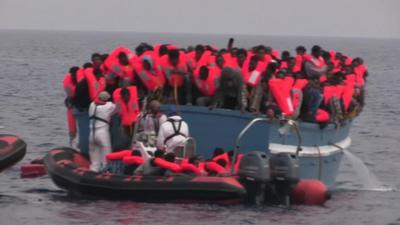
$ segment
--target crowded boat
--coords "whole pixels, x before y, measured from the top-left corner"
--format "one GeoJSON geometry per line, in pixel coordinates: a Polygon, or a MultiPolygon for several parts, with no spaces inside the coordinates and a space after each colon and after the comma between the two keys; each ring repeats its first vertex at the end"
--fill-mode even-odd
{"type": "Polygon", "coordinates": [[[76,113],[86,113],[90,122],[86,126],[88,130],[88,151],[80,145],[81,152],[91,159],[90,169],[97,172],[107,170],[116,172],[115,166],[110,169],[110,162],[116,159],[124,163],[126,167],[118,173],[160,175],[167,171],[178,172],[187,171],[198,175],[221,174],[239,170],[240,155],[233,159],[233,153],[215,146],[213,158],[209,160],[199,159],[194,154],[185,158],[180,150],[184,147],[190,137],[189,126],[179,114],[179,105],[198,106],[234,110],[275,119],[285,118],[322,124],[333,123],[339,124],[344,121],[352,119],[360,113],[364,104],[365,85],[368,74],[367,67],[360,57],[352,58],[343,53],[332,50],[326,50],[317,45],[313,46],[309,52],[304,46],[298,46],[293,56],[287,49],[281,52],[268,46],[258,45],[248,49],[233,47],[233,39],[230,39],[227,48],[218,49],[209,45],[199,45],[181,48],[171,44],[161,44],[151,45],[143,42],[132,51],[128,47],[119,46],[107,54],[93,53],[90,62],[85,63],[80,67],[74,65],[64,77],[63,85],[66,94],[67,120],[71,140],[76,137],[77,131],[76,113]],[[132,151],[132,139],[139,140],[154,147],[152,151],[132,151]],[[111,131],[115,122],[114,117],[117,121],[117,131],[126,143],[116,147],[111,143],[116,133],[111,131]],[[161,104],[171,105],[165,114],[160,111],[161,104]]]}

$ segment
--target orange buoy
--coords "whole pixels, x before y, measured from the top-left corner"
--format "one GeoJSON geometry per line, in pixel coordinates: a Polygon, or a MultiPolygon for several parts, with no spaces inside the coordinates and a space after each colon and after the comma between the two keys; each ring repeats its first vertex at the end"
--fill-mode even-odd
{"type": "Polygon", "coordinates": [[[292,197],[293,202],[297,204],[312,205],[323,205],[330,197],[330,195],[328,190],[325,184],[318,180],[308,179],[303,179],[305,180],[300,180],[296,186],[293,190],[291,195],[292,197]]]}

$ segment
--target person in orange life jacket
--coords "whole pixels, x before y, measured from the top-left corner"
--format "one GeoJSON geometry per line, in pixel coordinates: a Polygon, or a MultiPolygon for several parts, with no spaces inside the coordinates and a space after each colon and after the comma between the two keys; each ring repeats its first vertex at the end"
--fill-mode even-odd
{"type": "Polygon", "coordinates": [[[117,80],[119,80],[119,86],[121,86],[120,82],[121,82],[122,79],[128,79],[130,83],[133,83],[134,79],[134,71],[132,68],[132,66],[129,61],[128,57],[124,52],[120,52],[117,57],[119,62],[122,66],[124,68],[121,74],[121,77],[118,77],[117,80]]]}
{"type": "Polygon", "coordinates": [[[191,75],[190,75],[185,62],[180,62],[185,58],[180,56],[184,53],[176,49],[172,49],[168,51],[167,62],[163,61],[163,70],[166,77],[168,81],[166,84],[164,91],[164,95],[168,96],[178,102],[178,104],[187,105],[185,104],[192,105],[191,86],[191,75]],[[174,82],[177,80],[182,80],[183,82],[181,86],[178,82],[174,84],[170,82],[174,82]],[[178,67],[179,65],[183,65],[182,67],[178,67]],[[164,65],[168,63],[170,65],[164,65]]]}
{"type": "Polygon", "coordinates": [[[138,96],[147,96],[156,97],[157,93],[162,93],[165,81],[164,76],[161,71],[161,67],[156,63],[155,58],[149,55],[145,55],[145,56],[140,58],[135,67],[135,82],[134,82],[138,89],[138,96]]]}
{"type": "Polygon", "coordinates": [[[205,50],[204,46],[200,45],[196,45],[195,50],[195,52],[194,57],[188,60],[188,66],[192,73],[196,70],[197,65],[205,52],[205,50]]]}
{"type": "Polygon", "coordinates": [[[167,121],[162,124],[159,129],[157,140],[157,148],[163,150],[167,152],[173,152],[177,148],[181,148],[185,145],[186,141],[189,136],[189,128],[187,123],[183,120],[181,116],[179,116],[177,110],[175,106],[170,106],[169,109],[168,117],[167,121]]]}
{"type": "MultiPolygon", "coordinates": [[[[255,110],[250,106],[252,106],[259,96],[255,96],[259,94],[257,88],[258,90],[261,86],[261,82],[260,82],[254,87],[247,85],[247,94],[250,107],[249,108],[250,111],[255,110]]],[[[249,67],[244,69],[248,71],[244,71],[242,70],[243,75],[247,73],[248,78],[244,78],[247,80],[249,80],[252,78],[250,77],[254,70],[256,70],[258,66],[259,61],[259,57],[258,55],[254,55],[250,58],[249,67]]],[[[259,79],[262,79],[262,77],[265,71],[258,71],[261,72],[261,78],[259,79]]]]}
{"type": "Polygon", "coordinates": [[[77,132],[76,127],[76,122],[71,110],[73,109],[73,105],[75,94],[76,85],[78,84],[78,77],[77,73],[79,69],[80,68],[75,66],[70,68],[69,73],[64,79],[64,89],[66,93],[65,106],[66,106],[68,111],[67,116],[69,132],[70,141],[72,144],[72,142],[76,137],[77,132]]]}
{"type": "Polygon", "coordinates": [[[98,172],[105,168],[106,164],[106,155],[111,152],[110,124],[111,116],[113,115],[115,110],[115,105],[110,101],[110,96],[111,95],[104,91],[99,94],[98,99],[91,103],[89,110],[90,125],[89,146],[89,152],[91,163],[90,170],[98,172]]]}
{"type": "MultiPolygon", "coordinates": [[[[120,101],[116,102],[117,108],[116,112],[117,111],[120,115],[121,119],[121,126],[125,134],[126,135],[130,138],[132,137],[133,133],[133,128],[136,121],[136,117],[139,113],[137,99],[131,99],[137,97],[137,94],[135,97],[135,94],[130,91],[127,84],[127,83],[126,79],[120,91],[120,101]]],[[[117,93],[116,91],[114,94],[117,93]]]]}
{"type": "Polygon", "coordinates": [[[363,87],[365,84],[367,80],[366,79],[368,76],[368,71],[364,63],[363,59],[359,57],[353,59],[352,64],[353,71],[356,76],[356,85],[359,87],[363,87]]]}
{"type": "Polygon", "coordinates": [[[280,68],[285,69],[287,69],[289,64],[290,59],[290,55],[289,51],[285,51],[287,50],[283,51],[282,50],[281,56],[281,60],[279,61],[280,63],[280,68]]]}
{"type": "Polygon", "coordinates": [[[326,73],[326,69],[327,69],[326,65],[321,55],[322,54],[322,50],[320,46],[315,45],[315,46],[312,47],[311,54],[311,58],[306,60],[304,64],[304,68],[306,73],[309,78],[319,77],[326,73]]]}
{"type": "Polygon", "coordinates": [[[218,89],[218,78],[219,74],[215,74],[219,71],[215,67],[211,67],[203,65],[198,69],[197,69],[194,76],[195,86],[194,84],[193,89],[199,90],[197,92],[196,101],[196,105],[203,106],[209,106],[211,103],[217,87],[218,89]]]}
{"type": "Polygon", "coordinates": [[[304,62],[304,56],[306,53],[306,48],[303,46],[299,46],[296,48],[295,65],[293,71],[297,73],[298,72],[302,72],[304,68],[303,66],[304,62]]]}
{"type": "Polygon", "coordinates": [[[225,67],[221,72],[221,75],[219,80],[219,84],[215,94],[213,98],[212,103],[209,108],[210,109],[217,107],[225,108],[234,110],[235,109],[240,109],[243,113],[247,107],[247,100],[246,85],[240,72],[229,67],[225,67]]]}
{"type": "Polygon", "coordinates": [[[139,123],[138,136],[138,140],[140,140],[148,143],[155,146],[160,127],[163,123],[167,121],[167,116],[160,111],[161,104],[160,102],[156,100],[152,100],[149,104],[148,106],[148,110],[146,111],[145,115],[141,117],[139,123]]]}

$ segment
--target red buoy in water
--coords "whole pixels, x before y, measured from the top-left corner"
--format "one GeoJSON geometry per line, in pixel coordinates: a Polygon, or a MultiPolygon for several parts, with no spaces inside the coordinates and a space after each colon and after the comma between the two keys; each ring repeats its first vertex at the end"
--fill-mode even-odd
{"type": "Polygon", "coordinates": [[[329,192],[325,184],[318,180],[308,179],[303,179],[305,180],[300,180],[292,192],[292,199],[296,204],[315,205],[323,205],[330,197],[329,192]]]}
{"type": "Polygon", "coordinates": [[[39,177],[47,174],[43,162],[43,158],[39,158],[34,160],[30,163],[28,164],[23,164],[21,167],[21,177],[24,178],[30,178],[39,177]]]}

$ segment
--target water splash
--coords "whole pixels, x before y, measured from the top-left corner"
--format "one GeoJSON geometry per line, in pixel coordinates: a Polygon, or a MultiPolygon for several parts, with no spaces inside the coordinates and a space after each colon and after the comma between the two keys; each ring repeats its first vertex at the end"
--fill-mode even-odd
{"type": "Polygon", "coordinates": [[[372,173],[361,159],[351,152],[347,150],[344,150],[344,154],[346,158],[350,161],[351,166],[359,179],[360,179],[362,183],[362,187],[360,188],[344,188],[347,189],[365,190],[368,191],[378,191],[383,192],[390,191],[394,191],[394,189],[384,184],[372,173]]]}

